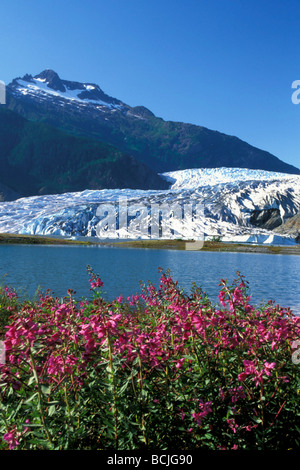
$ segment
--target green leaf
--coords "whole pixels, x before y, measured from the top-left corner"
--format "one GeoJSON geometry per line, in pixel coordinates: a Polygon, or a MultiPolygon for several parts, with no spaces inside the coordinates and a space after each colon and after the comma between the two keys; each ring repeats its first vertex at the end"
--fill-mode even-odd
{"type": "Polygon", "coordinates": [[[32,375],[28,381],[27,385],[29,386],[33,383],[36,383],[34,375],[33,377],[32,375]]]}
{"type": "Polygon", "coordinates": [[[35,342],[33,346],[32,345],[31,349],[33,353],[38,352],[38,350],[42,348],[43,345],[39,342],[35,342]]]}
{"type": "Polygon", "coordinates": [[[52,445],[45,439],[39,438],[41,439],[36,439],[36,443],[40,446],[42,446],[47,449],[52,449],[52,445]]]}
{"type": "Polygon", "coordinates": [[[131,378],[130,378],[120,387],[119,392],[119,394],[122,395],[124,393],[128,386],[131,381],[131,378]]]}
{"type": "Polygon", "coordinates": [[[41,385],[41,390],[43,394],[48,395],[50,394],[51,390],[51,386],[41,385]]]}
{"type": "Polygon", "coordinates": [[[56,412],[56,407],[55,405],[51,405],[48,410],[48,414],[49,416],[53,416],[56,412]]]}
{"type": "Polygon", "coordinates": [[[44,426],[41,424],[30,423],[26,423],[26,427],[31,428],[36,428],[44,426]]]}
{"type": "Polygon", "coordinates": [[[32,393],[31,397],[26,400],[25,403],[26,404],[30,403],[33,399],[38,396],[38,392],[37,392],[33,394],[32,393]]]}

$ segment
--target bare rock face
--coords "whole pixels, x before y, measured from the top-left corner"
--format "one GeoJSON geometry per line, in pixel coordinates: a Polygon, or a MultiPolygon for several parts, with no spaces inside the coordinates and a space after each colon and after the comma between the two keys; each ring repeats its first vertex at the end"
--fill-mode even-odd
{"type": "Polygon", "coordinates": [[[281,225],[282,225],[282,220],[279,209],[266,209],[262,210],[255,210],[251,213],[250,222],[252,225],[269,230],[273,230],[277,227],[281,225]]]}
{"type": "Polygon", "coordinates": [[[280,226],[275,229],[274,228],[274,232],[284,235],[289,235],[295,238],[296,242],[300,244],[300,212],[297,213],[297,214],[290,218],[284,223],[280,226]]]}
{"type": "Polygon", "coordinates": [[[52,89],[58,91],[64,92],[67,90],[66,89],[62,81],[56,72],[52,71],[54,70],[47,69],[35,77],[36,78],[47,81],[47,86],[52,89]]]}

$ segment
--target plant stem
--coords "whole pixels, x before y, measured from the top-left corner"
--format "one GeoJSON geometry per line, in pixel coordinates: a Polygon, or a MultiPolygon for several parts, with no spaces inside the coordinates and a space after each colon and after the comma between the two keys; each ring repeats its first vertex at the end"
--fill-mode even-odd
{"type": "Polygon", "coordinates": [[[52,449],[53,448],[53,444],[47,427],[42,404],[42,394],[40,385],[37,374],[34,360],[31,348],[29,348],[30,350],[30,356],[31,364],[35,380],[37,385],[38,393],[39,409],[42,423],[46,433],[47,437],[48,440],[51,445],[52,449]]]}
{"type": "Polygon", "coordinates": [[[117,400],[117,396],[116,391],[115,378],[113,366],[112,347],[110,338],[109,333],[107,333],[108,347],[109,354],[110,372],[112,376],[113,397],[114,420],[114,424],[115,438],[116,449],[118,449],[118,421],[117,400]]]}
{"type": "MultiPolygon", "coordinates": [[[[140,403],[143,408],[143,399],[142,395],[143,387],[142,365],[141,357],[138,351],[139,365],[139,378],[140,396],[140,403]]],[[[145,430],[145,417],[143,411],[142,414],[142,423],[141,421],[143,435],[143,439],[146,446],[147,446],[147,438],[145,430]]]]}

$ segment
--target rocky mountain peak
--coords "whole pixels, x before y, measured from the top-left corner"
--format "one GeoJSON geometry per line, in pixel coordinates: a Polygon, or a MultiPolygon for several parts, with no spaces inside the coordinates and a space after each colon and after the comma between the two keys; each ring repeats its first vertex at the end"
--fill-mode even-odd
{"type": "Polygon", "coordinates": [[[54,71],[50,69],[47,69],[42,72],[34,77],[36,79],[46,82],[48,87],[56,91],[58,91],[65,92],[66,90],[62,80],[60,78],[58,74],[54,71]]]}
{"type": "MultiPolygon", "coordinates": [[[[114,107],[119,106],[123,107],[124,103],[106,94],[97,84],[91,83],[85,83],[61,79],[59,75],[52,69],[45,69],[44,71],[34,76],[27,74],[21,78],[14,79],[10,86],[12,89],[16,89],[26,94],[29,92],[32,97],[34,97],[34,92],[40,93],[41,92],[46,93],[48,88],[50,92],[56,92],[55,95],[66,99],[70,98],[88,102],[99,102],[100,104],[114,107]]],[[[53,93],[50,93],[51,98],[53,99],[53,93]]]]}

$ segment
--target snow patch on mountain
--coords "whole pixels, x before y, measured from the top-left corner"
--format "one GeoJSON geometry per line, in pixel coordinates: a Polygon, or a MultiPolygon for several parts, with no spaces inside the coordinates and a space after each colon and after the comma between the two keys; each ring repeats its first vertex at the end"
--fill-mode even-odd
{"type": "MultiPolygon", "coordinates": [[[[84,104],[88,103],[107,107],[111,109],[119,109],[123,107],[117,104],[109,103],[99,99],[94,99],[82,98],[79,96],[82,92],[82,89],[71,89],[66,86],[66,91],[60,91],[49,88],[45,79],[33,78],[33,82],[28,82],[21,79],[16,80],[18,85],[14,88],[23,95],[39,95],[41,99],[46,98],[50,95],[57,98],[62,98],[71,102],[77,101],[79,103],[84,104]]],[[[90,91],[95,89],[95,87],[90,85],[85,85],[86,90],[90,91]]]]}

